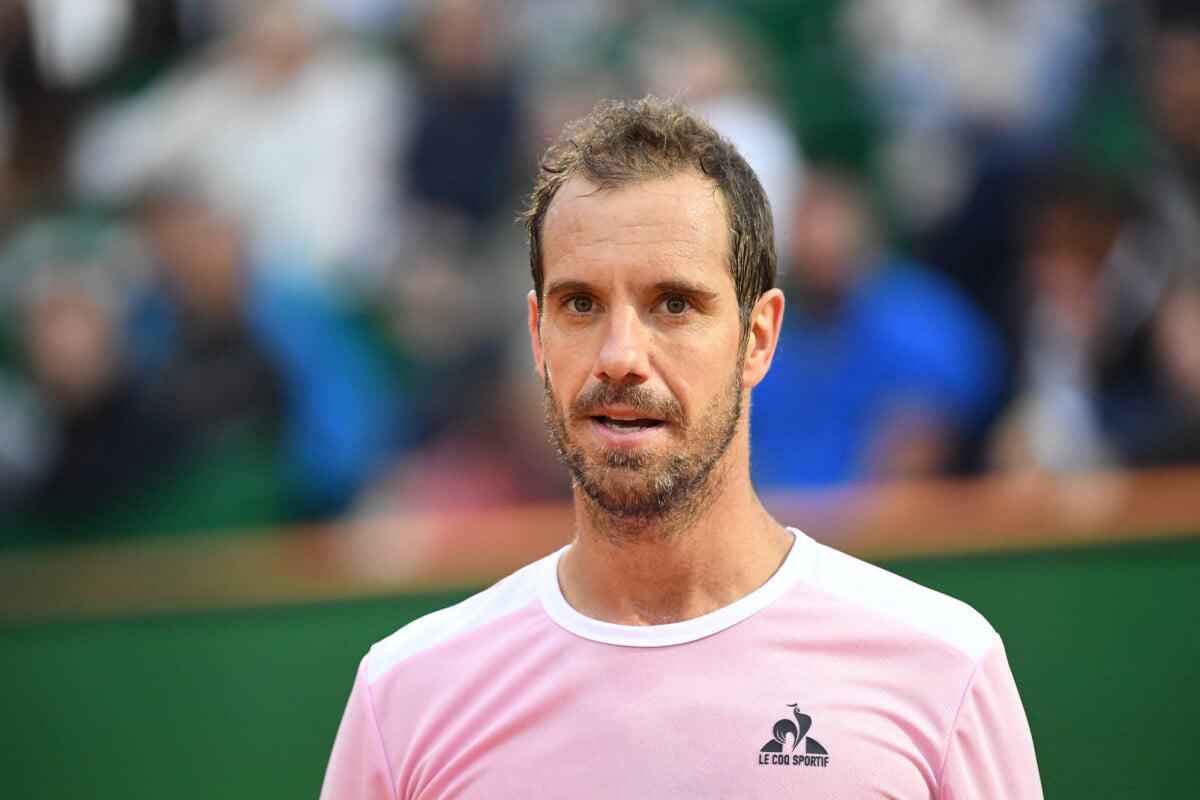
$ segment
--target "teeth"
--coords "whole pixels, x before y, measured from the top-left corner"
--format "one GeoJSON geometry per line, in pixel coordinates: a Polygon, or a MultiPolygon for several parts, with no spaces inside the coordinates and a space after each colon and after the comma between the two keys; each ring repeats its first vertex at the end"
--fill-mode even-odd
{"type": "Polygon", "coordinates": [[[604,425],[610,429],[622,433],[640,431],[644,426],[640,425],[635,422],[623,423],[625,422],[610,419],[604,420],[604,425]]]}
{"type": "Polygon", "coordinates": [[[640,419],[622,420],[609,417],[601,417],[600,422],[611,430],[621,433],[629,433],[641,431],[649,427],[653,427],[658,423],[654,420],[640,419]]]}

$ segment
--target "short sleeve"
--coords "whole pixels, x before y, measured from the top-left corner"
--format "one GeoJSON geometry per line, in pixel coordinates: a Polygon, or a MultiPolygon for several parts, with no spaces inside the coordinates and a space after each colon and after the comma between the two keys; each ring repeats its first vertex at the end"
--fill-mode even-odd
{"type": "Polygon", "coordinates": [[[1033,743],[1028,723],[1001,641],[997,640],[980,661],[965,695],[950,737],[942,773],[940,799],[945,800],[1040,800],[1043,796],[1033,743]]]}
{"type": "Polygon", "coordinates": [[[360,666],[350,697],[337,733],[321,791],[320,800],[396,800],[396,795],[390,768],[379,730],[371,696],[366,657],[360,666]]]}

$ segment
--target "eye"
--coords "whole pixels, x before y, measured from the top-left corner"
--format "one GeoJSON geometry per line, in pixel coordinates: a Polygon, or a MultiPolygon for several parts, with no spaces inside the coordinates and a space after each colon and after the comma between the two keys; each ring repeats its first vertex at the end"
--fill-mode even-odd
{"type": "Polygon", "coordinates": [[[582,314],[586,314],[593,310],[594,304],[592,298],[581,295],[572,296],[568,301],[568,305],[571,311],[582,314]]]}
{"type": "Polygon", "coordinates": [[[684,313],[688,310],[689,306],[688,302],[684,299],[680,297],[669,297],[664,302],[664,308],[668,314],[675,315],[679,315],[684,313]]]}

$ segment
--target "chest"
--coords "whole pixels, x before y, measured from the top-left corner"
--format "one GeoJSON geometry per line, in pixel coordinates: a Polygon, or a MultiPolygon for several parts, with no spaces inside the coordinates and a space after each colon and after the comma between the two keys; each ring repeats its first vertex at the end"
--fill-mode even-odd
{"type": "Polygon", "coordinates": [[[749,648],[754,660],[743,659],[738,649],[717,651],[694,643],[680,647],[638,649],[595,646],[512,656],[506,663],[489,659],[490,668],[443,675],[441,684],[421,676],[406,694],[416,713],[381,719],[384,739],[397,743],[388,749],[402,797],[413,799],[535,797],[775,798],[780,797],[925,798],[934,795],[947,735],[958,698],[922,679],[920,663],[903,666],[904,658],[880,661],[830,655],[847,652],[843,642],[825,652],[766,636],[749,648]],[[883,665],[887,668],[864,669],[863,664],[883,665]]]}

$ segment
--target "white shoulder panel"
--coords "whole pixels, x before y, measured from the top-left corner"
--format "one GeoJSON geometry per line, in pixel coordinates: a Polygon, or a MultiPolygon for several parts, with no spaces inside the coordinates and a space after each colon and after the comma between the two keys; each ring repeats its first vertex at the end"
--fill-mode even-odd
{"type": "Polygon", "coordinates": [[[963,602],[800,535],[800,540],[806,541],[810,553],[802,579],[817,589],[866,610],[892,619],[939,639],[960,651],[974,661],[980,660],[997,638],[996,632],[984,617],[972,607],[963,602]]]}
{"type": "Polygon", "coordinates": [[[368,659],[368,679],[373,682],[395,665],[443,641],[470,631],[538,599],[538,570],[552,555],[524,567],[486,589],[456,604],[418,618],[372,646],[368,659]]]}

